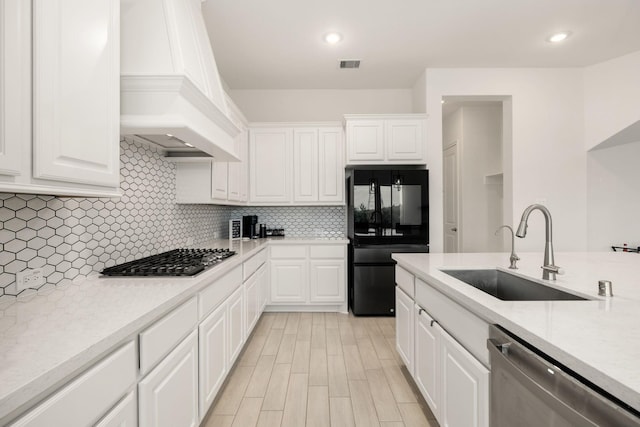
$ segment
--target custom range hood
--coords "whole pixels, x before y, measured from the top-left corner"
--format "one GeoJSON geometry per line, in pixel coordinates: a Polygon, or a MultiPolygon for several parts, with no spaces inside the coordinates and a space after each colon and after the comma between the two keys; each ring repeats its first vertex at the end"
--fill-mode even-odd
{"type": "Polygon", "coordinates": [[[234,140],[241,130],[229,119],[223,89],[202,15],[201,0],[121,0],[121,135],[134,136],[156,144],[169,153],[175,148],[181,155],[210,156],[223,161],[238,161],[234,140]]]}

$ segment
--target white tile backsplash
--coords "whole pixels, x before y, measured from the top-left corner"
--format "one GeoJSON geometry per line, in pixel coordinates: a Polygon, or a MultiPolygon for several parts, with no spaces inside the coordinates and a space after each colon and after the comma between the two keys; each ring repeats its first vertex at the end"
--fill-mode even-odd
{"type": "Polygon", "coordinates": [[[108,266],[186,245],[188,238],[193,238],[195,245],[213,239],[215,235],[225,235],[232,209],[224,206],[200,205],[176,205],[175,200],[175,165],[164,160],[156,148],[137,143],[121,142],[121,187],[123,194],[121,198],[72,198],[36,195],[0,193],[0,303],[12,299],[16,295],[15,274],[26,268],[42,268],[46,284],[40,289],[47,289],[67,283],[78,276],[101,270],[108,266]]]}

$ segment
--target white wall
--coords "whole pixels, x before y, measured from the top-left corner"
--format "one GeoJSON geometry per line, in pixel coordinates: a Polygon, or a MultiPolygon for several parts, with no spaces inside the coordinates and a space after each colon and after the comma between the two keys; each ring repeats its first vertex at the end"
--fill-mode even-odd
{"type": "Polygon", "coordinates": [[[610,251],[612,245],[620,246],[625,242],[631,247],[640,246],[640,180],[638,176],[638,159],[640,159],[640,142],[628,144],[589,152],[587,157],[588,187],[588,251],[610,251]]]}
{"type": "Polygon", "coordinates": [[[390,89],[386,90],[232,90],[228,92],[230,96],[250,122],[286,122],[309,121],[343,121],[343,114],[408,113],[412,113],[412,89],[390,89]]]}
{"type": "Polygon", "coordinates": [[[412,113],[426,113],[426,70],[416,81],[413,86],[412,91],[412,113]]]}
{"type": "Polygon", "coordinates": [[[640,120],[640,51],[588,67],[584,68],[585,102],[584,108],[585,120],[585,143],[586,149],[590,149],[627,127],[640,120]]]}
{"type": "MultiPolygon", "coordinates": [[[[428,166],[430,170],[430,247],[433,252],[442,252],[442,115],[441,100],[443,96],[498,96],[511,97],[512,135],[504,135],[505,155],[511,155],[511,171],[505,170],[505,180],[512,180],[511,184],[505,183],[505,201],[512,197],[512,213],[507,209],[503,222],[512,225],[518,223],[521,213],[530,203],[542,202],[550,209],[554,222],[554,243],[556,250],[586,250],[586,153],[584,149],[583,96],[583,71],[579,69],[427,69],[426,98],[428,115],[427,138],[428,166]],[[506,193],[512,185],[512,196],[506,193]]],[[[544,222],[541,214],[535,213],[531,216],[528,237],[517,241],[518,251],[542,251],[544,244],[544,222]]]]}

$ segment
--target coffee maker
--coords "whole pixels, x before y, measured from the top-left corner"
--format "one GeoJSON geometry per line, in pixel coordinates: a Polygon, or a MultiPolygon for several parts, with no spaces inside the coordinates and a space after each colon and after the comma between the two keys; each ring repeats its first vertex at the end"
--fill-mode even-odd
{"type": "Polygon", "coordinates": [[[243,216],[243,237],[253,239],[259,238],[259,230],[258,219],[257,215],[249,215],[247,216],[243,216]]]}

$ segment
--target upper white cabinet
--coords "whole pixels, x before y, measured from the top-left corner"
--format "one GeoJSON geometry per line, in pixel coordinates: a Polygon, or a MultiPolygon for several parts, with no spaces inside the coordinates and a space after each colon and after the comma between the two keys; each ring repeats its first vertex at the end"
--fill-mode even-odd
{"type": "Polygon", "coordinates": [[[98,0],[90,3],[78,0],[61,1],[37,0],[30,2],[7,0],[0,5],[0,49],[2,53],[0,61],[0,191],[87,196],[119,196],[119,138],[120,2],[116,0],[98,0]]]}
{"type": "Polygon", "coordinates": [[[310,124],[297,124],[288,126],[284,124],[261,124],[250,128],[250,203],[255,204],[286,205],[327,205],[344,204],[344,188],[343,132],[339,126],[310,124]]]}
{"type": "Polygon", "coordinates": [[[426,164],[426,147],[425,130],[426,114],[405,114],[403,115],[345,115],[346,126],[347,164],[426,164]]]}

